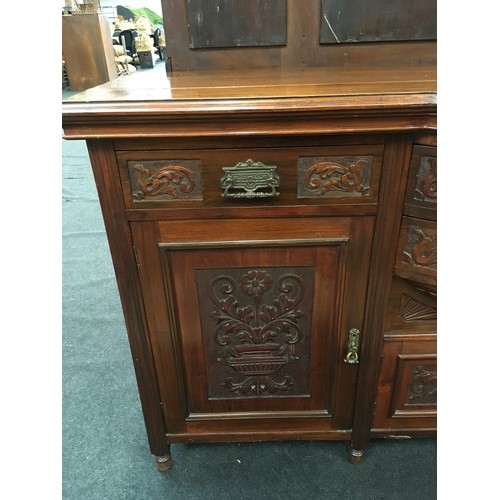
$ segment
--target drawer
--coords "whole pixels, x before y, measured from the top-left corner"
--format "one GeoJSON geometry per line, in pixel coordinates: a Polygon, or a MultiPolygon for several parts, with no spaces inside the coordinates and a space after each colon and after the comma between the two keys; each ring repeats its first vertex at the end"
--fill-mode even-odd
{"type": "Polygon", "coordinates": [[[437,428],[437,348],[435,339],[434,341],[388,341],[384,343],[382,364],[379,378],[373,429],[375,433],[416,429],[425,429],[430,433],[437,428]]]}
{"type": "Polygon", "coordinates": [[[219,208],[269,206],[360,205],[373,206],[377,203],[384,146],[380,144],[370,145],[338,146],[314,146],[275,148],[245,148],[225,149],[116,151],[125,204],[128,209],[201,208],[210,207],[219,208]]]}
{"type": "Polygon", "coordinates": [[[437,223],[432,221],[403,216],[401,226],[398,246],[394,270],[394,274],[400,277],[422,284],[422,286],[437,285],[437,223]]]}
{"type": "Polygon", "coordinates": [[[404,209],[405,215],[417,217],[432,220],[436,220],[437,216],[437,148],[432,146],[415,145],[413,149],[406,193],[404,209]]]}

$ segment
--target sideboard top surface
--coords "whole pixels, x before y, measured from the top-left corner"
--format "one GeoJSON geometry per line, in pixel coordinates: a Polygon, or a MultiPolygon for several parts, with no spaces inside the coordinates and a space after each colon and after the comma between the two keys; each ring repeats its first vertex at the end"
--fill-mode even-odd
{"type": "MultiPolygon", "coordinates": [[[[391,66],[291,69],[277,69],[234,71],[229,70],[173,73],[168,75],[162,72],[138,72],[112,81],[77,94],[63,101],[63,126],[66,138],[103,138],[139,136],[212,135],[220,132],[222,124],[227,133],[245,133],[260,134],[275,133],[277,124],[281,122],[280,133],[305,133],[305,128],[300,126],[300,122],[310,121],[311,116],[321,117],[322,125],[309,127],[309,133],[326,133],[338,131],[349,125],[336,119],[352,120],[354,112],[364,116],[370,115],[371,125],[365,127],[358,124],[357,130],[387,130],[389,116],[404,115],[411,120],[412,113],[431,115],[436,113],[437,74],[435,65],[391,66]],[[190,121],[190,130],[183,129],[182,123],[190,121]],[[377,116],[385,119],[377,125],[373,121],[377,116]],[[238,128],[233,124],[236,116],[240,122],[238,128]],[[274,123],[274,129],[263,125],[274,123]],[[295,125],[285,129],[292,120],[295,125]],[[241,120],[247,120],[244,127],[241,120]],[[330,127],[325,119],[330,120],[330,127]]],[[[420,123],[406,124],[393,122],[392,129],[427,128],[420,123]]]]}
{"type": "Polygon", "coordinates": [[[169,75],[161,72],[138,72],[126,77],[119,78],[70,97],[68,101],[81,102],[212,100],[242,99],[257,98],[262,99],[300,97],[323,97],[371,95],[435,93],[437,88],[435,65],[410,67],[358,67],[291,69],[269,69],[238,71],[225,70],[190,72],[175,72],[169,75]]]}

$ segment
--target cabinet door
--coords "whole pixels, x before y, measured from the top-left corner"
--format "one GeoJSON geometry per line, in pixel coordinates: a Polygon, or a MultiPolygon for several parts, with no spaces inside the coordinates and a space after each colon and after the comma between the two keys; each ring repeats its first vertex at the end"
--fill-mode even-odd
{"type": "Polygon", "coordinates": [[[364,305],[373,227],[373,218],[350,218],[282,219],[250,219],[246,220],[141,222],[130,224],[139,262],[146,315],[168,432],[172,440],[208,440],[215,435],[229,439],[281,438],[318,433],[350,431],[352,421],[357,365],[345,363],[349,331],[354,328],[362,331],[364,305]]]}

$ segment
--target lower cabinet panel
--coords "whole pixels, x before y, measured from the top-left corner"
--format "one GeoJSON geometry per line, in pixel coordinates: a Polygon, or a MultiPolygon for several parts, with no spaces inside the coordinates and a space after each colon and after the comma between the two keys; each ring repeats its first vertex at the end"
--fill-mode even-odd
{"type": "Polygon", "coordinates": [[[396,341],[388,339],[384,345],[381,369],[378,385],[378,391],[373,429],[377,432],[384,431],[421,429],[431,431],[436,429],[437,417],[437,365],[436,342],[415,340],[396,341]]]}
{"type": "Polygon", "coordinates": [[[352,425],[358,365],[344,362],[347,353],[349,330],[362,330],[371,247],[373,218],[343,218],[240,220],[222,220],[213,225],[198,221],[142,222],[130,225],[137,252],[146,316],[168,434],[170,441],[208,440],[223,433],[236,441],[251,436],[264,439],[309,438],[347,438],[352,425]]]}

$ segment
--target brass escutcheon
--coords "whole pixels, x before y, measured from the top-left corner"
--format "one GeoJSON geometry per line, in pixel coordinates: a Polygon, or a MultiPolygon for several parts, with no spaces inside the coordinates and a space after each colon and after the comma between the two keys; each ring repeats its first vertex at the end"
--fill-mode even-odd
{"type": "Polygon", "coordinates": [[[349,331],[348,342],[348,350],[344,361],[349,364],[359,364],[358,354],[359,344],[359,339],[360,331],[356,328],[354,328],[349,331]]]}
{"type": "Polygon", "coordinates": [[[220,195],[223,197],[246,198],[259,198],[280,196],[277,187],[279,189],[280,179],[276,172],[277,167],[268,165],[248,159],[246,162],[241,162],[233,167],[222,167],[225,175],[221,179],[221,188],[225,191],[220,195]]]}

